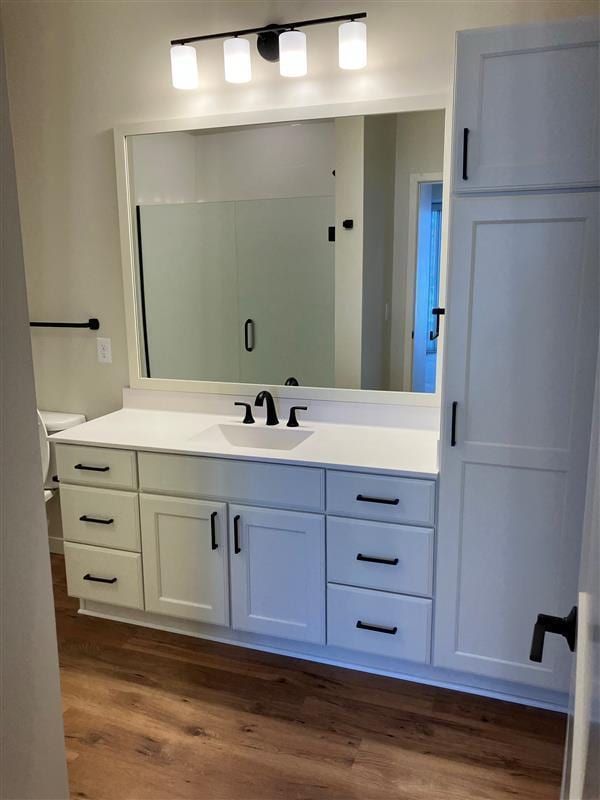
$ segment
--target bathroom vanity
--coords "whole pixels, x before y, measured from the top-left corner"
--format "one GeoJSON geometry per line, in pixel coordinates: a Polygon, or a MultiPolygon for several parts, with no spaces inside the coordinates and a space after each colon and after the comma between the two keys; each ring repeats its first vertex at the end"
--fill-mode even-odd
{"type": "Polygon", "coordinates": [[[238,417],[127,408],[56,436],[69,593],[82,599],[82,612],[149,624],[201,636],[302,654],[301,644],[316,645],[311,652],[323,658],[376,666],[371,656],[393,659],[386,668],[396,672],[401,661],[429,664],[431,651],[436,510],[437,438],[436,432],[318,423],[268,429],[262,420],[245,426],[238,417]]]}

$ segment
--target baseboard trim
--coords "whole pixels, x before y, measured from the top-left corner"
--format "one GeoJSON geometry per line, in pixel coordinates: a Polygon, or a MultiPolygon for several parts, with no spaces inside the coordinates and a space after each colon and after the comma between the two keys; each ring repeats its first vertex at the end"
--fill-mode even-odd
{"type": "Polygon", "coordinates": [[[64,554],[64,538],[60,537],[49,536],[48,539],[49,543],[49,547],[50,553],[59,554],[64,554]]]}
{"type": "Polygon", "coordinates": [[[81,600],[79,614],[132,624],[196,638],[338,667],[491,698],[504,701],[565,713],[568,707],[568,696],[564,693],[535,687],[518,685],[470,674],[454,672],[425,664],[420,664],[371,655],[329,646],[281,640],[207,624],[176,618],[135,609],[124,608],[91,601],[81,600]]]}

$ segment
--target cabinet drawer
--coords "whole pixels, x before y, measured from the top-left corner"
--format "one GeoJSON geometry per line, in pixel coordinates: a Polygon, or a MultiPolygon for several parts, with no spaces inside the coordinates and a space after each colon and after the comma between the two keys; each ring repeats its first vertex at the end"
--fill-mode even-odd
{"type": "Polygon", "coordinates": [[[335,646],[424,663],[429,663],[432,600],[344,586],[328,585],[328,644],[335,646]],[[371,630],[378,627],[383,630],[371,630]]]}
{"type": "Polygon", "coordinates": [[[327,521],[327,568],[328,580],[332,582],[402,593],[430,596],[432,592],[433,554],[433,530],[426,528],[410,527],[377,522],[329,517],[327,521]]]}
{"type": "Polygon", "coordinates": [[[140,452],[138,458],[141,489],[145,492],[155,492],[233,501],[275,507],[283,507],[314,511],[322,511],[324,506],[324,473],[321,469],[200,457],[140,452]]]}
{"type": "Polygon", "coordinates": [[[435,519],[435,482],[432,481],[348,472],[327,471],[327,511],[331,513],[380,520],[398,522],[406,522],[433,526],[435,519]]]}
{"type": "Polygon", "coordinates": [[[80,598],[122,606],[143,609],[143,587],[141,558],[140,554],[67,542],[65,542],[65,560],[68,594],[80,598]]]}
{"type": "Polygon", "coordinates": [[[135,551],[140,551],[140,539],[138,497],[136,493],[107,490],[63,484],[60,490],[63,532],[64,539],[82,543],[135,551]]]}
{"type": "Polygon", "coordinates": [[[135,453],[131,451],[85,446],[57,444],[56,451],[58,475],[61,483],[72,483],[124,489],[135,489],[137,485],[137,475],[135,459],[135,453]]]}

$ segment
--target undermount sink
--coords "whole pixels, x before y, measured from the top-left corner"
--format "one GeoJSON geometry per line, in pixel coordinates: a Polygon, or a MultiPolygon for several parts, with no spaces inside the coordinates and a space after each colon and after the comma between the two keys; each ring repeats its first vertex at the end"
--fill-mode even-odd
{"type": "Polygon", "coordinates": [[[216,424],[194,438],[199,442],[215,446],[226,444],[249,449],[292,450],[312,435],[313,431],[237,424],[216,424]]]}

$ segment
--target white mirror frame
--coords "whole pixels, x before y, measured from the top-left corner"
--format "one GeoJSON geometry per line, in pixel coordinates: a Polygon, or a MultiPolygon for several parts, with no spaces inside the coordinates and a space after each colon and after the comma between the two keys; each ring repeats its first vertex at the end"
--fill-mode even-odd
{"type": "MultiPolygon", "coordinates": [[[[251,395],[267,388],[276,398],[433,407],[440,407],[444,338],[444,321],[441,317],[435,393],[426,393],[303,386],[295,387],[263,384],[148,378],[142,375],[142,354],[140,350],[140,322],[136,297],[136,270],[134,248],[134,236],[130,201],[131,193],[127,137],[142,134],[175,132],[336,117],[435,110],[445,110],[445,124],[443,170],[443,204],[449,210],[450,191],[451,139],[451,109],[448,94],[438,94],[351,103],[263,110],[201,117],[127,124],[116,127],[114,133],[118,201],[130,387],[138,389],[235,395],[251,395]]],[[[442,220],[442,248],[440,266],[439,305],[445,306],[448,244],[448,212],[442,220]]]]}

